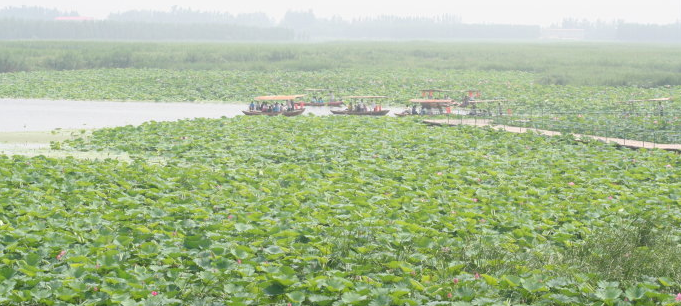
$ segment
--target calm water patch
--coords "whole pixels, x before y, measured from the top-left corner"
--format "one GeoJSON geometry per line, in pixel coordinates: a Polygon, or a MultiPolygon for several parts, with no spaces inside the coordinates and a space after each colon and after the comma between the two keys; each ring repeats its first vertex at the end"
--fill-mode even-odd
{"type": "MultiPolygon", "coordinates": [[[[50,131],[56,129],[86,129],[130,125],[138,125],[147,121],[172,121],[200,117],[209,118],[232,117],[243,114],[242,110],[247,109],[248,105],[241,103],[180,103],[140,102],[78,101],[19,99],[0,99],[0,132],[41,131],[50,131]]],[[[330,114],[329,107],[307,107],[304,114],[326,115],[330,114]]]]}

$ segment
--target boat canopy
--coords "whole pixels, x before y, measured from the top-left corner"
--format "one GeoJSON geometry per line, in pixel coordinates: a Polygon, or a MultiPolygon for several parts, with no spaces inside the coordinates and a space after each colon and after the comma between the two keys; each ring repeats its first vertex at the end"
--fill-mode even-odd
{"type": "Polygon", "coordinates": [[[422,89],[419,91],[426,92],[454,92],[454,90],[450,90],[436,89],[422,89]]]}
{"type": "Polygon", "coordinates": [[[376,99],[387,98],[387,96],[372,96],[366,95],[368,96],[346,96],[343,98],[352,99],[376,99]]]}
{"type": "Polygon", "coordinates": [[[450,103],[454,101],[451,99],[412,99],[408,101],[414,103],[450,103]]]}
{"type": "Polygon", "coordinates": [[[269,96],[261,96],[255,97],[255,100],[262,101],[276,101],[289,100],[293,100],[304,96],[306,95],[273,95],[269,96]]]}

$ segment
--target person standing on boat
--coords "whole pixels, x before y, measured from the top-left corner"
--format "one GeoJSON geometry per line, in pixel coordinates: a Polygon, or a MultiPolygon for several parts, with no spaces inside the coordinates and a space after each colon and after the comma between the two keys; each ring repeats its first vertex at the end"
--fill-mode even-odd
{"type": "Polygon", "coordinates": [[[249,106],[249,111],[254,111],[256,108],[255,103],[252,101],[249,106]]]}

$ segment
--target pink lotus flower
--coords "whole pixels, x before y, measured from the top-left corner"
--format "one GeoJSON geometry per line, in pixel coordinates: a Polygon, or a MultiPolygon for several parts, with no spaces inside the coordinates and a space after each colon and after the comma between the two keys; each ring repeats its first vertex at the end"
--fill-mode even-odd
{"type": "Polygon", "coordinates": [[[96,292],[100,290],[99,289],[96,285],[95,288],[94,286],[92,290],[96,292]]]}
{"type": "Polygon", "coordinates": [[[437,172],[437,175],[440,176],[442,175],[442,172],[437,172]]]}
{"type": "Polygon", "coordinates": [[[479,273],[475,273],[474,278],[476,279],[480,279],[480,274],[479,273]]]}
{"type": "Polygon", "coordinates": [[[486,220],[484,219],[480,219],[479,222],[482,223],[486,223],[486,220]]]}
{"type": "Polygon", "coordinates": [[[62,258],[66,253],[65,249],[64,251],[63,249],[56,257],[57,260],[61,260],[62,258]]]}
{"type": "Polygon", "coordinates": [[[453,299],[453,295],[450,291],[447,295],[447,298],[451,299],[452,297],[453,299]]]}
{"type": "Polygon", "coordinates": [[[472,201],[474,202],[478,202],[478,199],[477,198],[473,198],[472,201]]]}
{"type": "Polygon", "coordinates": [[[675,301],[680,302],[681,302],[681,293],[678,293],[675,299],[675,301]]]}
{"type": "Polygon", "coordinates": [[[608,196],[608,200],[613,200],[614,198],[612,196],[608,196]]]}
{"type": "Polygon", "coordinates": [[[454,278],[453,281],[454,284],[458,284],[459,283],[459,279],[458,278],[454,278]]]}
{"type": "Polygon", "coordinates": [[[671,168],[672,168],[672,165],[670,164],[668,164],[664,167],[671,168]]]}
{"type": "Polygon", "coordinates": [[[240,264],[242,264],[242,260],[241,259],[237,259],[237,263],[240,264]]]}
{"type": "Polygon", "coordinates": [[[568,184],[569,186],[573,186],[576,184],[573,182],[569,182],[568,184]]]}
{"type": "Polygon", "coordinates": [[[157,296],[158,294],[158,292],[156,291],[152,291],[151,294],[153,296],[157,296]]]}

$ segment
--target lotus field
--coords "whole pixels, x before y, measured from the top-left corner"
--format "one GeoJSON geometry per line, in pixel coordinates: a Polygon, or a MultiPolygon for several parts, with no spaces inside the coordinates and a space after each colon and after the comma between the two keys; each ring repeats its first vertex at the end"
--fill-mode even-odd
{"type": "Polygon", "coordinates": [[[0,156],[0,305],[538,305],[674,305],[681,299],[681,205],[681,164],[677,154],[656,150],[631,151],[599,143],[580,143],[567,136],[550,138],[532,134],[512,134],[489,129],[429,127],[409,118],[302,117],[242,117],[188,120],[96,130],[91,136],[52,144],[55,149],[129,153],[132,162],[0,156]]]}
{"type": "Polygon", "coordinates": [[[81,100],[155,101],[238,102],[248,103],[256,96],[270,94],[291,94],[304,93],[304,89],[332,87],[338,97],[353,94],[388,95],[395,113],[407,106],[408,100],[419,97],[419,89],[436,88],[459,90],[451,95],[459,100],[467,89],[481,90],[483,99],[505,99],[506,102],[478,106],[483,114],[493,115],[502,114],[503,118],[496,117],[497,123],[546,129],[574,133],[580,133],[664,143],[681,143],[681,127],[678,123],[681,113],[680,101],[673,100],[659,104],[650,102],[625,103],[630,100],[681,96],[681,86],[643,88],[631,86],[614,87],[606,86],[545,85],[535,83],[537,74],[517,71],[447,70],[427,68],[398,68],[368,67],[316,71],[198,70],[136,69],[105,69],[62,71],[41,71],[0,74],[0,97],[81,100]]]}

